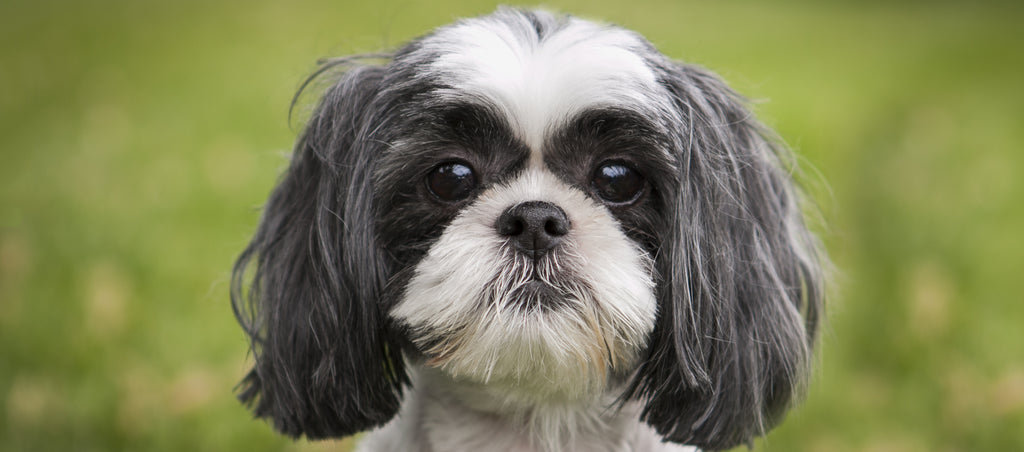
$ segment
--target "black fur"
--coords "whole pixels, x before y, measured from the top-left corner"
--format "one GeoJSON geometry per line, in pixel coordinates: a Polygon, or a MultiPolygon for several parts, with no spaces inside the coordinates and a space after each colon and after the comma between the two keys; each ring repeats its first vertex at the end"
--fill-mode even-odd
{"type": "Polygon", "coordinates": [[[388,123],[394,125],[395,135],[405,142],[400,150],[392,149],[381,153],[375,175],[375,198],[381,207],[377,225],[382,244],[399,269],[416,264],[443,229],[474,196],[459,203],[439,203],[429,194],[423,181],[429,172],[439,164],[455,160],[466,162],[473,169],[479,184],[477,194],[524,168],[529,150],[513,136],[512,132],[496,111],[485,105],[476,103],[461,103],[455,104],[426,101],[398,115],[399,120],[388,123]]]}
{"type": "Polygon", "coordinates": [[[669,193],[668,230],[662,232],[661,250],[656,255],[657,270],[662,279],[659,285],[660,313],[646,362],[641,365],[632,393],[648,401],[641,417],[669,440],[711,450],[725,449],[750,441],[780,421],[808,373],[822,299],[821,263],[817,254],[818,245],[801,220],[797,196],[782,160],[787,154],[744,106],[739,97],[716,77],[693,66],[662,66],[662,82],[671,92],[682,119],[676,145],[680,162],[676,176],[678,188],[669,193]]]}
{"type": "Polygon", "coordinates": [[[237,316],[251,338],[256,365],[243,382],[239,399],[253,407],[256,416],[269,418],[280,432],[296,437],[322,438],[349,435],[384,423],[396,414],[406,376],[397,344],[384,327],[384,313],[376,304],[389,271],[376,242],[371,201],[372,145],[373,116],[368,108],[379,88],[383,72],[380,67],[359,67],[349,72],[326,92],[296,147],[290,167],[270,197],[254,239],[236,263],[231,289],[237,316]],[[244,293],[245,272],[252,265],[256,265],[248,293],[244,293]]]}

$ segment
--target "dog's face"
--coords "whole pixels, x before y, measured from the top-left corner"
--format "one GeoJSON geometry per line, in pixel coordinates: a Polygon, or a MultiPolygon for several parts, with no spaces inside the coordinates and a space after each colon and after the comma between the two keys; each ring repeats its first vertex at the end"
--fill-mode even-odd
{"type": "MultiPolygon", "coordinates": [[[[804,226],[783,153],[730,90],[707,71],[670,62],[640,36],[622,29],[541,13],[501,10],[491,16],[460,22],[410,43],[383,65],[349,67],[326,92],[296,148],[292,165],[271,197],[257,235],[237,264],[232,294],[240,318],[252,336],[257,362],[241,397],[285,433],[312,437],[343,436],[386,422],[398,410],[408,362],[435,367],[457,379],[501,387],[527,403],[583,401],[615,389],[645,405],[642,417],[668,440],[712,448],[729,447],[762,433],[782,416],[803,379],[816,329],[821,283],[816,242],[804,226]],[[245,269],[254,261],[257,266],[248,295],[242,293],[245,269]]],[[[347,66],[352,60],[334,60],[327,68],[347,66]]]]}
{"type": "Polygon", "coordinates": [[[640,56],[648,47],[635,34],[578,20],[547,24],[548,17],[510,16],[461,23],[438,31],[395,61],[412,68],[415,93],[425,93],[410,108],[375,171],[381,237],[386,249],[409,251],[398,258],[409,274],[388,314],[406,329],[429,366],[438,366],[458,377],[520,389],[526,396],[570,398],[583,397],[604,389],[607,374],[632,372],[654,326],[657,308],[653,261],[667,210],[658,182],[671,177],[676,164],[664,125],[657,122],[657,108],[666,109],[670,96],[640,56]]]}

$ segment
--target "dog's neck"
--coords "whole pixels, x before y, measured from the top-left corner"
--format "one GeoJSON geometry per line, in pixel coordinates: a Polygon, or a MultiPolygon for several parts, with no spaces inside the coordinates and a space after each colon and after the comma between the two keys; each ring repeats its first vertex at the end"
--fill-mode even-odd
{"type": "Polygon", "coordinates": [[[635,403],[618,403],[619,389],[582,400],[564,400],[555,396],[533,397],[514,388],[502,388],[495,385],[457,381],[438,369],[420,367],[412,372],[413,388],[406,394],[401,411],[390,423],[366,436],[358,449],[362,452],[396,451],[409,452],[515,451],[520,452],[592,451],[598,452],[639,451],[695,451],[691,448],[662,443],[658,435],[647,425],[639,420],[639,406],[635,403]]]}

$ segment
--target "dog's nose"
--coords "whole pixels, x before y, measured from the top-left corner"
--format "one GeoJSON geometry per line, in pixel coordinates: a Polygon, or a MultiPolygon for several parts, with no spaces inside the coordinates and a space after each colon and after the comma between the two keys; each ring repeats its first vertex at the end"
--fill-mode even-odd
{"type": "Polygon", "coordinates": [[[538,201],[528,201],[513,206],[505,210],[496,222],[495,227],[500,235],[508,238],[513,245],[536,258],[557,245],[570,229],[570,222],[564,211],[557,206],[548,202],[538,201]]]}

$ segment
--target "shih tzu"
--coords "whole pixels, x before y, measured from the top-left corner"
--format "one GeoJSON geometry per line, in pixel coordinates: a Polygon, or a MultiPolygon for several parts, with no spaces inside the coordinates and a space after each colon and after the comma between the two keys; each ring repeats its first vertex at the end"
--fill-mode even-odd
{"type": "Polygon", "coordinates": [[[493,14],[443,27],[385,56],[328,60],[314,78],[333,76],[296,145],[290,166],[268,199],[257,233],[236,263],[231,293],[237,317],[251,338],[255,365],[241,385],[240,399],[285,435],[315,439],[346,436],[369,430],[359,448],[368,451],[622,451],[719,450],[750,442],[778,423],[799,395],[810,365],[821,305],[823,254],[804,222],[789,153],[753,116],[741,98],[707,70],[669,60],[638,34],[616,27],[543,12],[500,9],[493,14]]]}

